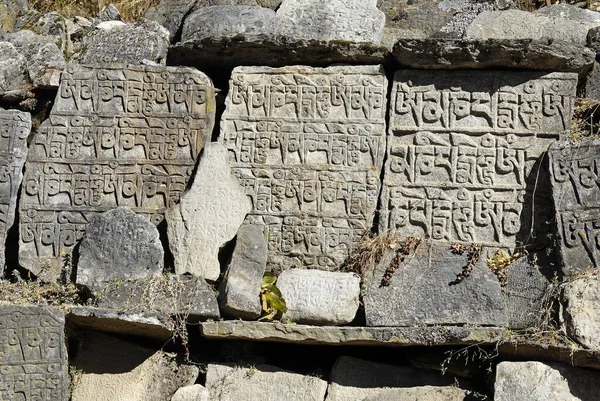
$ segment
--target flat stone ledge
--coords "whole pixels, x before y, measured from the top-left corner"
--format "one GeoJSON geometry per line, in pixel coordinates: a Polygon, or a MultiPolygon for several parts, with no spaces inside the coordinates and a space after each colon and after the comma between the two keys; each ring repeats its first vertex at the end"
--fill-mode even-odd
{"type": "Polygon", "coordinates": [[[392,53],[397,62],[403,67],[427,69],[469,69],[500,68],[546,70],[566,72],[577,72],[582,75],[591,68],[595,58],[595,54],[592,50],[580,45],[559,41],[524,39],[493,39],[481,40],[425,38],[427,39],[400,39],[393,48],[392,53]]]}
{"type": "Polygon", "coordinates": [[[170,48],[167,61],[168,65],[182,65],[195,67],[203,71],[208,70],[225,68],[232,69],[237,66],[254,66],[258,65],[276,67],[300,64],[320,67],[338,63],[343,63],[359,65],[374,64],[382,64],[389,55],[389,50],[384,47],[366,43],[358,43],[343,41],[325,41],[294,39],[285,36],[273,35],[240,35],[231,36],[217,36],[177,43],[170,48]]]}
{"type": "Polygon", "coordinates": [[[501,358],[509,360],[529,360],[554,361],[573,366],[600,369],[600,351],[595,351],[559,345],[552,345],[511,337],[513,332],[505,328],[491,327],[471,327],[449,326],[417,327],[329,327],[267,322],[222,321],[200,323],[201,336],[210,339],[292,343],[309,345],[410,347],[415,346],[494,346],[501,358]]]}
{"type": "Polygon", "coordinates": [[[67,324],[71,327],[74,326],[80,329],[89,329],[103,332],[144,337],[165,342],[169,340],[172,336],[174,331],[174,325],[170,318],[165,315],[154,313],[118,312],[113,310],[88,307],[74,307],[68,310],[66,317],[67,324]]]}

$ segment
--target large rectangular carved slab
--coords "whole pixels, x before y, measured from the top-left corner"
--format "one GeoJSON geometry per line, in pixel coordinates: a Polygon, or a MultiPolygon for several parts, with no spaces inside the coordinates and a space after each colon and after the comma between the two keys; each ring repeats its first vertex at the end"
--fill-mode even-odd
{"type": "Polygon", "coordinates": [[[461,71],[443,73],[405,70],[396,73],[391,102],[391,121],[389,129],[380,225],[380,231],[395,230],[405,236],[426,237],[441,243],[475,243],[497,247],[514,247],[527,241],[540,240],[550,231],[550,209],[548,179],[542,156],[552,142],[569,130],[577,81],[577,74],[563,73],[544,74],[527,72],[461,71]]]}
{"type": "Polygon", "coordinates": [[[239,67],[234,70],[221,129],[223,142],[229,150],[231,165],[246,193],[252,199],[253,209],[246,221],[266,225],[269,244],[269,267],[276,270],[293,267],[307,267],[331,270],[339,266],[347,256],[349,249],[371,225],[380,187],[379,178],[385,147],[385,111],[387,82],[381,66],[367,66],[316,68],[293,66],[277,69],[262,67],[239,67]]]}
{"type": "Polygon", "coordinates": [[[64,332],[64,316],[62,312],[46,307],[30,307],[2,306],[0,312],[0,400],[15,400],[66,401],[69,396],[68,391],[69,385],[67,355],[64,332]]]}
{"type": "Polygon", "coordinates": [[[553,144],[549,152],[554,201],[556,213],[557,233],[559,247],[562,258],[562,270],[567,275],[581,272],[587,269],[600,267],[600,141],[597,139],[574,143],[564,141],[553,144]]]}
{"type": "Polygon", "coordinates": [[[87,225],[96,214],[124,206],[149,217],[156,225],[163,220],[164,211],[178,201],[185,188],[206,138],[210,136],[214,121],[215,102],[212,82],[203,74],[193,69],[183,68],[121,66],[106,68],[78,67],[63,73],[57,97],[49,119],[42,124],[32,142],[28,158],[20,207],[20,263],[34,273],[51,279],[57,277],[66,257],[82,236],[87,225]]]}
{"type": "Polygon", "coordinates": [[[5,262],[5,246],[7,231],[11,228],[14,223],[18,191],[20,187],[23,176],[22,170],[27,156],[27,139],[31,131],[31,118],[29,114],[15,110],[5,110],[0,108],[0,272],[3,270],[5,262]]]}

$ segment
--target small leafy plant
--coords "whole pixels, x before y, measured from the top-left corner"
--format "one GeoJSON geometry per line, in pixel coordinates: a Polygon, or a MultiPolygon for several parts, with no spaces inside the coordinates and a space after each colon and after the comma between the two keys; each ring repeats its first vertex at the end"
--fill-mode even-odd
{"type": "Polygon", "coordinates": [[[261,287],[260,296],[263,314],[259,320],[262,321],[270,321],[277,318],[278,320],[287,311],[287,307],[281,292],[275,284],[278,278],[273,273],[267,272],[263,277],[261,287]]]}

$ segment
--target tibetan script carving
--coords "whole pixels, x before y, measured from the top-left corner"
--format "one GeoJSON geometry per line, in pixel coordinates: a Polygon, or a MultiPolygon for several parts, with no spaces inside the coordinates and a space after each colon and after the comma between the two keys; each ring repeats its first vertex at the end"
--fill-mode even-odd
{"type": "Polygon", "coordinates": [[[5,261],[5,243],[7,232],[14,223],[18,191],[23,177],[22,171],[27,155],[27,138],[31,131],[31,119],[30,114],[14,110],[6,110],[0,109],[0,271],[2,271],[5,261]]]}
{"type": "Polygon", "coordinates": [[[592,267],[596,268],[600,267],[600,140],[596,139],[576,143],[560,142],[554,143],[549,152],[551,173],[557,225],[557,233],[562,260],[562,268],[565,275],[580,272],[592,267]]]}
{"type": "Polygon", "coordinates": [[[178,201],[185,188],[206,138],[210,136],[214,120],[215,103],[212,83],[204,74],[189,68],[143,67],[130,67],[93,68],[82,67],[63,73],[55,104],[49,119],[42,124],[31,145],[20,207],[20,263],[35,274],[53,278],[57,276],[64,256],[68,254],[80,239],[93,216],[122,205],[148,217],[157,225],[163,220],[164,211],[178,201]]]}
{"type": "Polygon", "coordinates": [[[67,357],[64,334],[64,315],[59,311],[45,307],[26,307],[4,306],[0,308],[0,400],[45,401],[66,401],[68,397],[67,357]]]}
{"type": "Polygon", "coordinates": [[[277,69],[262,67],[241,67],[234,70],[222,126],[222,139],[229,152],[232,169],[252,201],[253,209],[247,220],[252,223],[266,226],[269,246],[269,269],[303,267],[329,270],[339,266],[348,255],[348,250],[371,225],[377,202],[380,186],[379,177],[385,149],[385,112],[387,81],[380,66],[314,68],[294,66],[277,69]]]}
{"type": "Polygon", "coordinates": [[[577,80],[577,74],[479,71],[455,71],[442,74],[432,71],[404,71],[396,72],[392,97],[391,116],[380,221],[380,231],[391,229],[406,235],[429,238],[435,242],[475,243],[498,247],[512,247],[548,234],[551,209],[547,176],[542,156],[552,141],[569,129],[577,80]]]}

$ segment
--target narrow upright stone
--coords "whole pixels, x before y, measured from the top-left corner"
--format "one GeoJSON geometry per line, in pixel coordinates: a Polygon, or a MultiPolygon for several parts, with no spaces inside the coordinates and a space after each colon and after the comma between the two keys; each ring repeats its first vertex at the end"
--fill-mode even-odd
{"type": "Polygon", "coordinates": [[[585,271],[591,268],[600,268],[600,242],[597,238],[600,234],[600,189],[597,176],[600,163],[600,140],[596,139],[573,143],[566,141],[554,143],[549,151],[554,203],[556,215],[557,228],[556,232],[562,261],[561,265],[563,272],[567,275],[571,275],[585,271]]]}
{"type": "Polygon", "coordinates": [[[221,126],[221,138],[229,152],[231,164],[237,178],[252,201],[252,210],[246,222],[266,226],[269,249],[268,270],[283,270],[294,267],[336,271],[349,254],[349,250],[371,226],[380,188],[380,175],[385,146],[385,112],[387,81],[381,66],[340,66],[324,68],[291,66],[282,68],[254,67],[238,67],[233,71],[227,103],[221,126]]]}
{"type": "Polygon", "coordinates": [[[30,114],[14,110],[5,110],[0,108],[0,272],[4,269],[5,261],[5,244],[7,233],[14,223],[18,192],[23,178],[23,167],[28,153],[27,139],[31,131],[31,119],[30,114]]]}
{"type": "Polygon", "coordinates": [[[156,226],[163,221],[165,210],[176,203],[185,189],[205,140],[212,132],[215,109],[215,96],[213,84],[203,73],[189,68],[126,66],[95,68],[77,66],[63,73],[56,99],[48,120],[44,121],[31,142],[20,203],[20,236],[19,259],[21,265],[33,273],[46,279],[55,279],[94,216],[122,205],[148,217],[156,226]]]}
{"type": "Polygon", "coordinates": [[[283,272],[277,280],[277,286],[280,290],[287,305],[287,312],[283,315],[282,320],[290,319],[294,322],[318,325],[340,325],[350,323],[354,318],[359,307],[360,284],[360,278],[353,273],[329,272],[316,270],[290,269],[283,272]]]}
{"type": "Polygon", "coordinates": [[[67,353],[65,338],[65,321],[63,313],[48,307],[33,307],[1,306],[0,311],[0,342],[0,399],[9,400],[66,401],[70,398],[67,353]]]}
{"type": "Polygon", "coordinates": [[[255,319],[261,316],[262,309],[260,299],[261,284],[266,269],[267,257],[267,241],[264,235],[263,227],[255,225],[242,225],[238,231],[236,243],[231,260],[219,291],[219,303],[223,312],[233,317],[245,319],[255,319]]]}
{"type": "Polygon", "coordinates": [[[232,240],[251,208],[251,202],[232,173],[228,161],[227,150],[219,143],[209,143],[206,147],[201,159],[191,188],[183,195],[179,204],[168,210],[166,215],[169,244],[174,257],[176,274],[190,273],[215,282],[220,274],[220,266],[218,258],[219,251],[227,242],[232,240]]]}
{"type": "Polygon", "coordinates": [[[120,207],[94,218],[87,228],[80,247],[80,255],[77,268],[77,283],[92,288],[98,288],[110,281],[117,280],[132,280],[146,278],[162,274],[164,263],[164,252],[157,229],[146,217],[137,215],[126,207],[120,207]]]}

